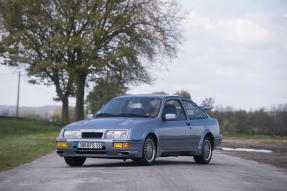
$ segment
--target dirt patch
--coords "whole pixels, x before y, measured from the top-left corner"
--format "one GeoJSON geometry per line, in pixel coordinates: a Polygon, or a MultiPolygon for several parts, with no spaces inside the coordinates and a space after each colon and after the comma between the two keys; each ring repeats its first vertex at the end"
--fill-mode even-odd
{"type": "Polygon", "coordinates": [[[254,152],[236,151],[221,151],[229,155],[241,157],[247,159],[256,160],[256,161],[265,163],[280,167],[287,169],[287,141],[285,140],[263,139],[253,139],[239,138],[227,137],[223,139],[221,147],[240,148],[265,149],[273,151],[270,153],[258,153],[254,152]]]}
{"type": "Polygon", "coordinates": [[[265,139],[253,139],[239,138],[225,137],[227,138],[223,138],[222,145],[223,146],[235,148],[233,147],[246,147],[264,149],[268,149],[274,151],[278,150],[278,151],[282,152],[283,151],[287,152],[287,140],[283,140],[265,139]]]}

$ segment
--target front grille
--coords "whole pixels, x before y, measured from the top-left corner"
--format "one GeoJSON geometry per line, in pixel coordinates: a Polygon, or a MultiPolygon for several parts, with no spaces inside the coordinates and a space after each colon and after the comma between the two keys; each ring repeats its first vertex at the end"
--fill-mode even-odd
{"type": "Polygon", "coordinates": [[[82,138],[102,138],[103,134],[102,132],[82,132],[82,138]]]}

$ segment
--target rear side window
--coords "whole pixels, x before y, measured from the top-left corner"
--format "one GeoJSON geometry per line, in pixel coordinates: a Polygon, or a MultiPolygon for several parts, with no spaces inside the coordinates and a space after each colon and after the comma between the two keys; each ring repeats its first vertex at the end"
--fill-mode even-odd
{"type": "Polygon", "coordinates": [[[190,119],[202,119],[207,117],[205,113],[203,112],[198,108],[191,102],[186,100],[184,100],[182,101],[185,108],[188,116],[189,116],[190,119]]]}

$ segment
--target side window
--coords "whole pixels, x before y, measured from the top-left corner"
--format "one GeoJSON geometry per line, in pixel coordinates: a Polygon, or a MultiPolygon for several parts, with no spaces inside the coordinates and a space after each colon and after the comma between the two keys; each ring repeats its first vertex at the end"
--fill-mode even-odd
{"type": "Polygon", "coordinates": [[[197,108],[189,101],[184,100],[182,101],[185,108],[190,119],[201,119],[206,118],[206,116],[201,110],[197,108]]]}
{"type": "Polygon", "coordinates": [[[183,109],[181,105],[178,100],[170,100],[166,101],[163,111],[163,115],[168,114],[176,114],[177,119],[176,120],[178,121],[185,120],[187,119],[183,109]]]}

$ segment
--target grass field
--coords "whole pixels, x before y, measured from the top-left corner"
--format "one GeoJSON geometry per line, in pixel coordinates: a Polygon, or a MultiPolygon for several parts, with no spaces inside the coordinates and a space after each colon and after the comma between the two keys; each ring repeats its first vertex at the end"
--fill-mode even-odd
{"type": "Polygon", "coordinates": [[[30,119],[18,119],[0,118],[0,170],[5,170],[32,160],[45,154],[49,153],[55,149],[55,138],[57,137],[61,127],[53,125],[47,125],[42,122],[30,119]]]}

